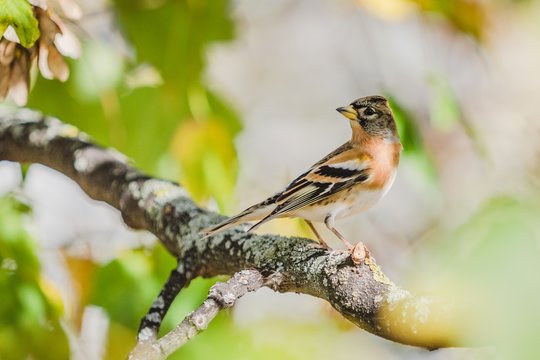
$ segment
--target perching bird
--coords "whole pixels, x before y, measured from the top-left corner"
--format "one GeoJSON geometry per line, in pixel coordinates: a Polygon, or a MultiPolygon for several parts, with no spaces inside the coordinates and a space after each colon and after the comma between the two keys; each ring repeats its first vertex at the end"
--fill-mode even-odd
{"type": "Polygon", "coordinates": [[[369,253],[363,244],[359,243],[354,246],[339,233],[334,226],[334,221],[366,210],[371,207],[388,192],[395,178],[402,148],[393,115],[386,98],[379,96],[370,96],[355,100],[348,106],[337,108],[340,113],[348,119],[352,129],[352,136],[350,140],[329,154],[287,185],[285,189],[215,226],[201,231],[202,235],[209,236],[239,224],[253,221],[257,221],[248,231],[254,230],[262,224],[275,218],[288,217],[299,217],[305,220],[324,247],[329,248],[311,222],[323,222],[347,247],[357,263],[362,262],[369,253]]]}

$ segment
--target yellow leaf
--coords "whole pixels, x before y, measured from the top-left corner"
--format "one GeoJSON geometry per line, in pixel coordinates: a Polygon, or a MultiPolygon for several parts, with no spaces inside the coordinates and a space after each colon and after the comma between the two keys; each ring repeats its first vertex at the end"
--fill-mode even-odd
{"type": "Polygon", "coordinates": [[[76,303],[73,304],[73,308],[67,310],[69,311],[68,316],[73,320],[71,321],[79,327],[81,324],[84,308],[88,302],[91,289],[90,284],[93,284],[97,266],[94,262],[88,259],[75,257],[65,254],[64,256],[69,273],[71,277],[73,288],[76,294],[76,303]]]}
{"type": "Polygon", "coordinates": [[[173,136],[170,149],[174,159],[179,162],[181,169],[180,181],[191,194],[196,201],[208,201],[212,196],[223,210],[227,204],[234,189],[237,173],[237,164],[236,153],[233,143],[233,136],[223,122],[216,118],[211,118],[204,121],[197,121],[190,119],[182,122],[176,130],[173,136]]]}
{"type": "Polygon", "coordinates": [[[399,19],[409,15],[417,10],[415,5],[409,0],[383,0],[385,1],[377,0],[357,0],[360,5],[361,5],[371,12],[382,18],[394,20],[395,19],[399,19]]]}

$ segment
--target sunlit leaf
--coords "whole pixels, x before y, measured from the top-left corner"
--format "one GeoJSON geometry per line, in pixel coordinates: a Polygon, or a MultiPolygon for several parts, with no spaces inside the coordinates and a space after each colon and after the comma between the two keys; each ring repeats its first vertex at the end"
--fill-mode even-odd
{"type": "Polygon", "coordinates": [[[483,40],[488,20],[487,12],[488,6],[486,2],[481,0],[410,0],[417,5],[418,5],[422,12],[435,14],[444,18],[456,29],[473,37],[478,40],[483,40]]]}
{"type": "Polygon", "coordinates": [[[24,181],[26,177],[28,170],[30,166],[30,164],[26,163],[25,164],[21,164],[20,168],[21,170],[21,176],[23,180],[24,181]]]}
{"type": "Polygon", "coordinates": [[[357,0],[359,4],[360,4],[370,11],[377,15],[386,19],[398,19],[413,13],[416,9],[412,1],[408,0],[387,0],[383,1],[375,0],[357,0]]]}
{"type": "Polygon", "coordinates": [[[374,14],[383,18],[390,20],[399,19],[415,12],[419,12],[436,20],[444,19],[456,30],[462,33],[467,34],[480,41],[484,39],[488,24],[488,2],[480,0],[387,0],[383,1],[371,0],[357,0],[358,3],[374,14]]]}
{"type": "Polygon", "coordinates": [[[200,122],[189,120],[183,122],[176,131],[171,144],[171,151],[174,157],[180,162],[182,169],[180,182],[188,189],[195,199],[199,201],[206,200],[211,196],[215,198],[221,207],[225,206],[234,189],[237,172],[236,152],[233,146],[231,134],[220,119],[209,119],[208,121],[200,122]]]}
{"type": "Polygon", "coordinates": [[[109,360],[126,359],[136,343],[137,333],[136,328],[128,327],[115,321],[112,321],[109,326],[108,333],[108,339],[106,353],[104,359],[109,360]]]}
{"type": "Polygon", "coordinates": [[[73,312],[69,317],[78,328],[81,324],[85,307],[89,302],[91,287],[90,285],[94,283],[95,279],[95,275],[98,268],[98,265],[90,259],[73,257],[66,254],[64,254],[64,259],[72,281],[73,287],[78,303],[74,304],[73,312]]]}
{"type": "Polygon", "coordinates": [[[9,25],[14,29],[22,45],[27,48],[31,47],[38,38],[39,36],[38,22],[34,16],[30,3],[26,0],[5,0],[0,2],[0,35],[4,34],[5,31],[9,25]]]}

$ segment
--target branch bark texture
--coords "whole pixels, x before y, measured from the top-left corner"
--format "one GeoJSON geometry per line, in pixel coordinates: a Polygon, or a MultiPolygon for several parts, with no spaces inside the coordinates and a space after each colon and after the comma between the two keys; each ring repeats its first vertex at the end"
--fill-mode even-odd
{"type": "Polygon", "coordinates": [[[126,224],[135,229],[145,229],[155,234],[172,255],[179,259],[179,266],[187,278],[198,276],[232,275],[244,269],[252,269],[266,277],[272,277],[271,287],[278,292],[294,292],[312,295],[327,301],[345,317],[358,326],[374,334],[397,342],[431,349],[458,345],[457,332],[452,326],[453,308],[429,298],[416,297],[394,285],[371,259],[360,265],[355,265],[347,252],[325,250],[310,239],[246,233],[241,227],[204,239],[199,236],[200,230],[223,219],[220,215],[198,207],[179,184],[150,177],[133,167],[125,157],[113,150],[103,148],[92,143],[88,136],[52,117],[44,117],[38,113],[24,109],[14,112],[0,114],[0,160],[40,163],[58,171],[73,179],[91,198],[106,202],[120,211],[126,224]]]}
{"type": "Polygon", "coordinates": [[[153,335],[146,339],[140,339],[137,345],[130,355],[129,360],[160,360],[165,358],[200,332],[205,330],[220,310],[232,307],[238,299],[247,293],[258,289],[263,286],[263,277],[257,270],[243,270],[233,275],[226,283],[217,283],[210,289],[208,297],[201,306],[191,313],[173,330],[158,340],[153,335]]]}

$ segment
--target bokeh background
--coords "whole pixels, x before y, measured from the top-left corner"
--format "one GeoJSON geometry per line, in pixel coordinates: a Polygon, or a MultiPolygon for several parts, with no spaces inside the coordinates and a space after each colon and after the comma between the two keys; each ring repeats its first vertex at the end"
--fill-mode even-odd
{"type": "MultiPolygon", "coordinates": [[[[435,294],[464,305],[463,316],[455,319],[461,330],[462,342],[486,345],[482,348],[429,351],[390,343],[354,327],[322,301],[305,295],[277,294],[265,289],[241,299],[233,310],[221,313],[206,331],[172,355],[170,359],[536,359],[540,357],[540,279],[539,165],[540,134],[540,2],[531,0],[277,0],[264,2],[249,0],[149,0],[85,1],[49,0],[50,12],[57,2],[79,7],[81,16],[64,22],[80,41],[80,58],[68,60],[70,75],[65,83],[43,79],[33,70],[28,106],[77,126],[101,144],[119,149],[149,174],[181,182],[200,204],[231,215],[283,187],[296,175],[349,138],[348,123],[334,109],[364,95],[383,94],[391,100],[405,148],[396,183],[385,199],[370,211],[337,224],[350,240],[363,241],[391,280],[417,294],[435,294]]],[[[124,359],[134,344],[138,324],[176,262],[150,234],[127,229],[116,210],[90,199],[69,179],[43,166],[0,162],[0,359],[124,359]]],[[[162,332],[171,328],[200,303],[216,279],[197,279],[179,296],[165,320],[162,332]]],[[[299,220],[275,220],[259,231],[311,237],[305,225],[299,220]]],[[[342,246],[320,226],[330,245],[342,246]]],[[[15,106],[9,100],[1,106],[15,106]]]]}

